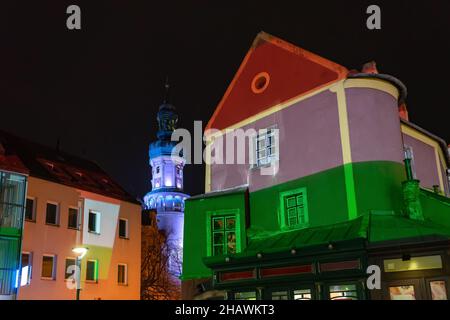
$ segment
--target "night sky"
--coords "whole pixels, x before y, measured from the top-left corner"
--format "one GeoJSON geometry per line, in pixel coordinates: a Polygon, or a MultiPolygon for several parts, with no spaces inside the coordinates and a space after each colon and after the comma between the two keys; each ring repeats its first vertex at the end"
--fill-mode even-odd
{"type": "MultiPolygon", "coordinates": [[[[449,112],[450,68],[450,1],[343,1],[261,1],[171,1],[167,0],[155,1],[4,1],[0,4],[0,128],[20,136],[53,146],[60,137],[62,150],[94,160],[135,196],[141,196],[150,190],[150,172],[148,164],[148,145],[155,137],[157,128],[156,113],[163,98],[165,77],[169,75],[171,86],[171,101],[177,108],[180,118],[180,126],[192,131],[194,120],[202,120],[205,126],[258,32],[265,31],[347,67],[360,69],[365,62],[376,60],[379,72],[394,75],[406,84],[409,94],[407,101],[411,121],[450,142],[449,112]],[[371,4],[379,4],[382,11],[382,30],[369,31],[366,27],[366,7],[371,4]],[[66,7],[71,4],[80,5],[82,12],[82,30],[70,31],[66,28],[66,7]]],[[[185,191],[190,194],[202,193],[204,186],[204,167],[198,165],[185,168],[185,191]]]]}

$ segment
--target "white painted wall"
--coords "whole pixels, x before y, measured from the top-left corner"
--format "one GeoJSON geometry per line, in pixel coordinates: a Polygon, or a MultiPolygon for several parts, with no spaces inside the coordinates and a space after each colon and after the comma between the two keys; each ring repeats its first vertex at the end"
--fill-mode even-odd
{"type": "Polygon", "coordinates": [[[92,245],[104,247],[113,248],[114,244],[116,230],[118,223],[120,205],[88,199],[84,199],[83,204],[83,237],[82,243],[87,246],[92,245]],[[100,212],[100,234],[95,234],[88,231],[89,212],[91,211],[100,212]]]}

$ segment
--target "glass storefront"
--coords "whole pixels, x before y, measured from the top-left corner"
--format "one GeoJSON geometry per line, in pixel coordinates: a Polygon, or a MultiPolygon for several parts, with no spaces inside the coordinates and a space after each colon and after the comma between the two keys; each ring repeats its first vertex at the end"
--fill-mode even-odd
{"type": "Polygon", "coordinates": [[[416,300],[415,287],[414,285],[404,285],[402,286],[393,286],[389,287],[389,292],[391,301],[392,300],[416,300]]]}
{"type": "Polygon", "coordinates": [[[343,284],[341,285],[334,285],[329,287],[329,298],[332,300],[358,300],[358,294],[357,289],[355,284],[343,284]]]}
{"type": "Polygon", "coordinates": [[[437,280],[433,281],[430,281],[429,283],[431,294],[432,301],[433,300],[447,300],[447,290],[446,281],[442,280],[437,280]]]}
{"type": "Polygon", "coordinates": [[[340,283],[300,284],[283,287],[261,287],[258,295],[256,288],[247,288],[230,292],[228,296],[235,300],[317,300],[358,300],[365,299],[365,295],[363,291],[363,284],[359,281],[344,281],[340,283]]]}
{"type": "Polygon", "coordinates": [[[449,293],[448,280],[449,282],[448,274],[446,274],[445,255],[439,254],[431,254],[429,255],[406,256],[401,258],[389,258],[383,260],[384,268],[384,274],[382,275],[385,280],[385,284],[383,290],[383,299],[398,300],[448,300],[449,293]]]}
{"type": "Polygon", "coordinates": [[[257,296],[256,291],[243,291],[241,292],[235,292],[234,295],[234,300],[257,300],[257,296]]]}

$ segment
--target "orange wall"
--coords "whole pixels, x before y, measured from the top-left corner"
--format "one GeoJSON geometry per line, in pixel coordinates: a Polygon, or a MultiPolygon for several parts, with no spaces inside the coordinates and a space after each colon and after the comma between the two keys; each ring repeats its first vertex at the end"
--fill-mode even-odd
{"type": "MultiPolygon", "coordinates": [[[[68,208],[72,206],[77,207],[81,195],[79,191],[74,188],[35,178],[30,176],[27,195],[36,199],[36,222],[26,222],[24,228],[24,235],[22,252],[32,252],[32,276],[30,285],[20,287],[18,298],[23,300],[32,299],[75,299],[76,291],[67,288],[64,278],[66,257],[76,257],[72,252],[72,248],[83,244],[83,228],[87,228],[86,223],[82,225],[80,231],[68,229],[68,208]],[[41,268],[43,254],[56,254],[56,280],[41,280],[41,268]],[[59,226],[50,226],[45,224],[46,205],[47,201],[59,203],[60,213],[59,212],[60,221],[59,226]]],[[[118,217],[108,212],[101,212],[101,219],[114,219],[116,223],[108,223],[110,230],[102,229],[99,238],[108,233],[112,233],[111,248],[98,248],[90,242],[91,247],[82,264],[82,284],[81,299],[140,299],[140,252],[141,230],[141,209],[140,205],[97,196],[93,194],[83,193],[87,204],[92,200],[105,202],[105,205],[116,204],[120,205],[118,216],[129,220],[129,239],[120,239],[118,235],[118,217]],[[100,270],[98,283],[84,283],[86,266],[86,259],[97,259],[100,270]],[[118,262],[128,264],[128,285],[117,285],[117,266],[118,262]]],[[[88,220],[81,217],[81,221],[88,220]]],[[[84,213],[90,209],[85,208],[84,213]]]]}

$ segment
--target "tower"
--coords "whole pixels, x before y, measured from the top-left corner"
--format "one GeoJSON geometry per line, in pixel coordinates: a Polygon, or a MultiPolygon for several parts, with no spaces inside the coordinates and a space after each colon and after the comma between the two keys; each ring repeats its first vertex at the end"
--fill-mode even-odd
{"type": "Polygon", "coordinates": [[[177,128],[178,118],[175,107],[168,102],[169,85],[166,82],[166,94],[157,114],[158,131],[157,132],[157,140],[151,143],[149,147],[149,163],[151,167],[152,177],[151,182],[152,186],[152,190],[144,196],[144,201],[145,209],[156,209],[157,213],[157,220],[158,228],[165,232],[168,242],[172,249],[173,256],[169,260],[169,271],[175,275],[179,275],[181,268],[181,259],[183,240],[184,210],[184,202],[189,196],[183,192],[183,172],[185,161],[182,154],[172,155],[172,151],[177,143],[171,140],[172,133],[177,128]]]}

